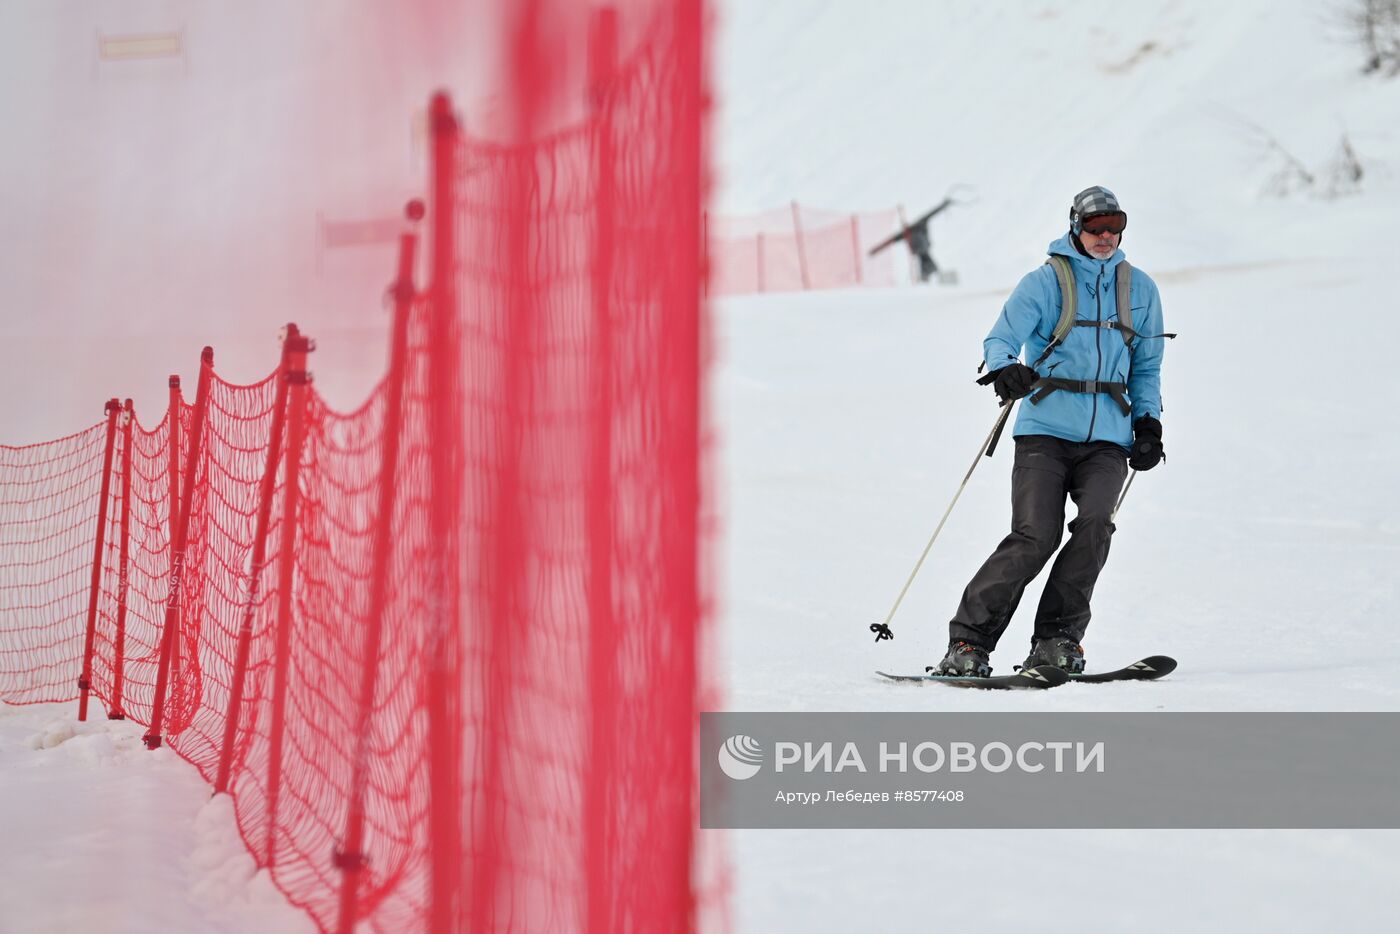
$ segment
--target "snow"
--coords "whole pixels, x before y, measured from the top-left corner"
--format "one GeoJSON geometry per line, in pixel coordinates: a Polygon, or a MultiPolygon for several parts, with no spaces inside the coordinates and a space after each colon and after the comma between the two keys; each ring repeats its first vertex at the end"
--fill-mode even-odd
{"type": "Polygon", "coordinates": [[[142,727],[132,722],[95,719],[79,724],[73,704],[19,707],[0,704],[0,825],[5,831],[0,851],[0,930],[8,934],[89,930],[127,934],[163,931],[241,932],[255,930],[294,934],[316,931],[308,916],[293,908],[255,866],[234,825],[231,800],[226,796],[210,797],[210,789],[193,768],[165,748],[147,751],[141,742],[142,727]]]}
{"type": "MultiPolygon", "coordinates": [[[[1388,348],[1400,198],[1400,84],[1359,75],[1359,53],[1338,39],[1336,7],[1303,1],[856,2],[849,0],[729,1],[718,6],[715,208],[742,214],[797,200],[852,209],[932,206],[954,183],[973,185],[979,197],[934,222],[935,256],[960,272],[960,286],[743,297],[716,302],[712,414],[719,436],[722,663],[731,710],[1400,710],[1400,689],[1384,673],[1400,656],[1400,508],[1394,495],[1399,391],[1388,348]],[[1004,532],[1009,512],[1009,446],[980,464],[893,624],[896,641],[875,644],[867,626],[884,617],[998,413],[986,390],[973,384],[982,339],[1010,288],[1063,229],[1069,196],[1092,183],[1113,187],[1131,214],[1123,249],[1159,283],[1171,331],[1163,377],[1167,463],[1138,478],[1125,502],[1085,646],[1092,667],[1164,652],[1182,663],[1163,683],[1065,687],[1032,696],[880,683],[873,669],[918,669],[939,657],[960,589],[1004,532]],[[1270,194],[1284,162],[1249,125],[1271,134],[1321,179],[1314,190],[1270,194]],[[1344,131],[1367,168],[1360,192],[1327,195],[1344,131]]],[[[1387,895],[1400,868],[1395,831],[1188,831],[934,832],[727,832],[738,931],[900,931],[959,921],[990,932],[1015,929],[1316,930],[1390,922],[1387,895]]],[[[73,704],[0,711],[0,931],[307,929],[242,850],[227,806],[169,751],[145,752],[131,724],[75,723],[73,704]]],[[[165,371],[192,372],[201,341],[217,345],[234,378],[263,375],[288,305],[329,298],[318,371],[348,403],[378,374],[382,342],[376,292],[352,309],[331,279],[354,264],[339,258],[325,279],[228,286],[206,318],[187,310],[194,291],[185,277],[109,337],[116,358],[62,330],[93,320],[92,307],[129,307],[99,276],[5,348],[4,388],[18,441],[53,436],[97,419],[101,400],[140,379],[158,401],[165,371]],[[57,390],[39,376],[72,363],[83,362],[57,390]]],[[[266,223],[371,194],[353,175],[384,171],[412,190],[402,154],[375,151],[266,223]]],[[[1000,671],[1021,660],[1039,587],[1033,585],[992,664],[1000,671]]],[[[23,309],[39,308],[41,274],[20,263],[5,279],[23,309]]],[[[397,120],[396,94],[417,102],[416,72],[359,119],[397,120]]],[[[43,177],[45,151],[27,139],[2,159],[43,177]]],[[[237,42],[255,42],[272,7],[261,3],[237,42]]],[[[125,255],[123,284],[162,275],[125,255]]],[[[247,197],[234,164],[221,184],[227,198],[247,197]]],[[[31,50],[20,60],[42,77],[54,68],[31,50]]],[[[129,237],[127,221],[108,220],[105,239],[129,237]]],[[[0,230],[7,247],[29,233],[10,222],[0,230]]]]}

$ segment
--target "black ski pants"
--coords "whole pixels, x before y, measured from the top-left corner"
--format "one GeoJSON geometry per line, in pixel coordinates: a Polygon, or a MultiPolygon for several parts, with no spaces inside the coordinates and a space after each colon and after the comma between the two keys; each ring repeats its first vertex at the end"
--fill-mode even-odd
{"type": "Polygon", "coordinates": [[[930,252],[922,252],[917,254],[920,265],[920,277],[922,282],[926,282],[937,273],[938,268],[930,252]]]}
{"type": "Polygon", "coordinates": [[[1114,528],[1109,520],[1127,474],[1127,451],[1112,442],[1077,443],[1041,434],[1016,437],[1012,485],[1012,530],[969,582],[950,626],[950,639],[966,641],[992,650],[1009,624],[1028,583],[1033,580],[1061,545],[1067,496],[1077,505],[1077,517],[1069,523],[1070,537],[1055,559],[1035,617],[1034,640],[1062,636],[1081,642],[1090,619],[1090,601],[1095,584],[1107,559],[1114,528]]]}

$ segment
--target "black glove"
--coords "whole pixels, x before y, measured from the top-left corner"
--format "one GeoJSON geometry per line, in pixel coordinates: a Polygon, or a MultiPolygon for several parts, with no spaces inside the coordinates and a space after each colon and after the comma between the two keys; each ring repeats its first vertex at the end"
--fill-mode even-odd
{"type": "Polygon", "coordinates": [[[997,395],[1005,402],[1019,399],[1030,393],[1033,385],[1039,378],[1035,370],[1021,363],[1014,363],[989,374],[997,395]]]}
{"type": "Polygon", "coordinates": [[[1162,439],[1162,425],[1158,420],[1149,416],[1139,418],[1133,423],[1134,439],[1128,465],[1135,470],[1144,471],[1152,469],[1165,457],[1162,439]]]}

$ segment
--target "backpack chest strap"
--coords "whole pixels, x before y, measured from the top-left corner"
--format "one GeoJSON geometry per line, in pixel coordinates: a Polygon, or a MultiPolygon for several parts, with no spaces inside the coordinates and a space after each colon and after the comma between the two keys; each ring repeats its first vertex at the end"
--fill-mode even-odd
{"type": "Polygon", "coordinates": [[[1130,342],[1134,339],[1174,339],[1177,335],[1173,333],[1164,333],[1156,335],[1142,335],[1129,325],[1117,320],[1107,320],[1103,321],[1091,320],[1076,320],[1073,326],[1080,327],[1090,327],[1120,331],[1123,335],[1125,340],[1130,342]]]}
{"type": "Polygon", "coordinates": [[[1075,380],[1045,377],[1038,380],[1033,386],[1033,393],[1028,400],[1033,404],[1038,404],[1055,391],[1066,391],[1080,393],[1105,394],[1110,396],[1118,406],[1124,415],[1130,414],[1131,409],[1126,397],[1127,387],[1126,383],[1088,380],[1075,380]]]}

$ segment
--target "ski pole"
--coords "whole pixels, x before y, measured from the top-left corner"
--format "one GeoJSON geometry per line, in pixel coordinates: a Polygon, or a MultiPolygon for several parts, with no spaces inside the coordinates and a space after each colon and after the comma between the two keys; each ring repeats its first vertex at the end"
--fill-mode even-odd
{"type": "Polygon", "coordinates": [[[1007,402],[1003,407],[991,431],[980,447],[974,460],[910,574],[883,623],[873,623],[870,627],[871,631],[876,633],[876,641],[894,638],[889,625],[918,573],[956,503],[960,497],[977,465],[994,438],[999,434],[1013,406],[1007,402]]]}
{"type": "Polygon", "coordinates": [[[1110,517],[1110,523],[1113,523],[1121,507],[1129,489],[1138,471],[1133,469],[1128,479],[1110,517]]]}

